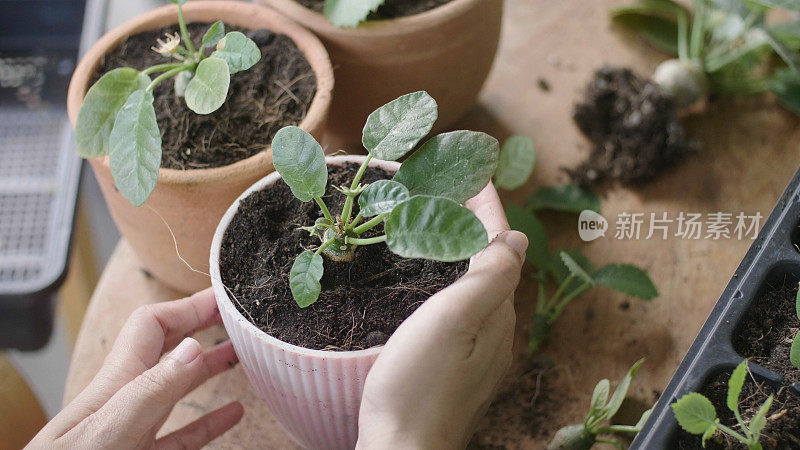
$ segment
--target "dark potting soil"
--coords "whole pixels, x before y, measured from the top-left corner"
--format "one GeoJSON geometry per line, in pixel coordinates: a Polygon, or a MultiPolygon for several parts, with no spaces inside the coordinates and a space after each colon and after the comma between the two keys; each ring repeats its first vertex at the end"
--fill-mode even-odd
{"type": "MultiPolygon", "coordinates": [[[[792,449],[800,448],[800,397],[793,394],[785,387],[775,390],[767,384],[754,382],[748,375],[740,396],[739,410],[744,421],[748,423],[771,393],[775,395],[773,403],[767,415],[767,424],[762,432],[760,441],[765,449],[792,449]]],[[[701,391],[714,405],[719,419],[724,424],[741,433],[741,431],[732,412],[726,406],[728,383],[731,371],[726,371],[715,376],[701,391]]],[[[745,449],[748,448],[718,430],[706,444],[706,450],[731,449],[745,449]]],[[[682,450],[695,449],[702,449],[700,436],[690,434],[680,429],[677,438],[677,448],[682,450]]]]}
{"type": "MultiPolygon", "coordinates": [[[[258,327],[276,338],[305,348],[348,351],[362,349],[383,344],[402,322],[433,294],[449,285],[467,271],[468,261],[445,263],[420,259],[404,259],[390,252],[384,243],[358,247],[354,261],[347,262],[324,261],[325,272],[321,280],[322,292],[317,302],[306,308],[299,308],[292,297],[289,285],[289,273],[295,258],[304,250],[318,247],[319,241],[297,227],[313,224],[321,214],[315,202],[304,203],[295,198],[286,184],[281,180],[270,188],[254,193],[243,200],[223,239],[220,258],[221,280],[232,292],[238,309],[258,327]]],[[[346,197],[332,187],[349,184],[358,168],[357,164],[347,164],[342,167],[330,167],[327,191],[323,198],[332,213],[340,212],[346,197]]],[[[362,179],[367,183],[391,177],[386,171],[369,168],[362,179]]],[[[382,225],[370,230],[364,237],[376,236],[383,233],[382,225]]]]}
{"type": "MultiPolygon", "coordinates": [[[[265,149],[280,128],[290,125],[296,125],[304,118],[316,92],[316,76],[303,54],[289,37],[266,30],[248,31],[226,24],[226,31],[242,31],[258,45],[262,53],[261,61],[249,69],[232,75],[227,100],[217,111],[207,115],[199,115],[190,110],[182,99],[174,95],[173,80],[165,80],[154,89],[155,109],[162,140],[162,167],[174,169],[197,169],[226,166],[251,156],[265,149]]],[[[143,32],[132,36],[103,58],[94,79],[115,68],[127,66],[141,70],[156,64],[175,61],[150,49],[159,39],[178,30],[176,25],[153,31],[143,32]]],[[[197,47],[209,23],[192,23],[187,26],[197,47]]]]}
{"type": "Polygon", "coordinates": [[[576,104],[573,114],[574,122],[593,145],[588,159],[575,168],[566,170],[575,183],[588,187],[606,182],[618,181],[629,184],[639,184],[649,181],[684,158],[695,146],[687,141],[685,130],[679,122],[671,103],[656,85],[635,75],[630,69],[605,67],[597,70],[586,89],[583,100],[576,104]]]}
{"type": "Polygon", "coordinates": [[[784,284],[770,289],[758,300],[753,308],[744,315],[742,323],[734,334],[733,343],[735,350],[741,355],[761,366],[778,373],[791,382],[800,382],[800,371],[793,366],[790,361],[791,344],[795,335],[800,329],[800,321],[797,317],[795,304],[798,290],[797,283],[787,280],[784,284]]]}
{"type": "MultiPolygon", "coordinates": [[[[453,0],[388,0],[375,11],[368,16],[368,20],[383,20],[409,16],[419,14],[448,3],[453,0]]],[[[324,7],[325,0],[296,0],[302,5],[317,12],[322,12],[324,7]]]]}

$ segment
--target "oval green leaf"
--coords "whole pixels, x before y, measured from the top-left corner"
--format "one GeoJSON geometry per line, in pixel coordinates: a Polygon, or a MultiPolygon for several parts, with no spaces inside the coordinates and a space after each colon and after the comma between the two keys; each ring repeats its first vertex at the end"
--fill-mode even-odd
{"type": "Polygon", "coordinates": [[[593,192],[571,184],[555,186],[548,186],[542,187],[532,194],[528,199],[528,206],[534,210],[550,210],[566,212],[579,213],[585,210],[591,210],[599,213],[601,206],[600,198],[593,192]]]}
{"type": "Polygon", "coordinates": [[[294,299],[300,308],[304,308],[309,306],[317,300],[321,291],[321,287],[320,280],[324,272],[323,259],[320,255],[310,251],[305,251],[296,258],[290,271],[290,289],[294,299]]]}
{"type": "Polygon", "coordinates": [[[388,248],[394,253],[407,258],[423,258],[441,261],[457,261],[469,258],[487,246],[488,242],[487,232],[478,218],[468,209],[451,200],[438,197],[416,196],[396,206],[385,222],[385,228],[388,248]]]}
{"type": "Polygon", "coordinates": [[[747,374],[747,360],[744,360],[735,368],[730,377],[728,383],[728,388],[726,402],[727,407],[733,412],[738,412],[739,397],[747,374]]]}
{"type": "Polygon", "coordinates": [[[217,21],[211,25],[205,33],[202,39],[202,47],[210,47],[214,46],[222,39],[225,34],[225,27],[223,21],[217,21]]]}
{"type": "Polygon", "coordinates": [[[420,91],[399,97],[374,111],[369,117],[363,130],[362,143],[369,153],[379,159],[390,161],[397,160],[415,147],[423,137],[429,133],[438,116],[438,109],[435,100],[424,91],[420,91]]]}
{"type": "Polygon", "coordinates": [[[419,195],[445,197],[461,204],[476,195],[486,186],[496,170],[499,156],[499,142],[485,133],[469,131],[454,131],[436,136],[427,141],[423,146],[404,161],[393,179],[405,185],[412,196],[419,195]]]}
{"type": "Polygon", "coordinates": [[[685,395],[671,405],[677,421],[682,428],[686,431],[693,434],[703,434],[711,427],[716,427],[716,412],[712,402],[704,396],[698,393],[693,392],[685,395]]]}
{"type": "Polygon", "coordinates": [[[323,13],[334,26],[341,27],[355,27],[362,21],[366,20],[367,16],[385,2],[385,0],[325,0],[323,13]]]}
{"type": "Polygon", "coordinates": [[[535,163],[535,145],[533,141],[530,137],[523,135],[515,135],[508,138],[503,144],[501,148],[499,161],[495,175],[495,185],[506,190],[513,190],[518,188],[525,184],[529,178],[533,170],[535,163]]]}
{"type": "Polygon", "coordinates": [[[209,114],[217,110],[224,102],[227,95],[230,82],[230,76],[226,62],[218,58],[210,57],[201,61],[198,65],[194,75],[187,85],[184,95],[187,106],[193,111],[199,114],[209,114]]]}
{"type": "Polygon", "coordinates": [[[133,92],[129,97],[118,113],[110,137],[109,164],[115,184],[120,193],[134,205],[139,206],[145,202],[155,187],[158,178],[162,152],[160,135],[153,105],[154,101],[152,93],[142,89],[133,92]]]}
{"type": "Polygon", "coordinates": [[[800,331],[795,336],[792,343],[790,351],[790,361],[792,365],[796,368],[800,370],[800,331]]]}
{"type": "Polygon", "coordinates": [[[589,416],[596,416],[601,413],[607,404],[610,391],[610,383],[608,379],[603,379],[595,386],[590,404],[590,409],[589,416]]]}
{"type": "Polygon", "coordinates": [[[319,143],[310,134],[295,126],[283,127],[276,134],[272,141],[273,163],[276,169],[298,199],[305,202],[324,195],[328,176],[324,153],[319,143]]]}
{"type": "Polygon", "coordinates": [[[149,77],[132,68],[124,67],[115,69],[105,74],[88,90],[76,120],[76,145],[80,155],[84,158],[91,158],[105,156],[110,152],[109,139],[116,115],[133,91],[146,88],[151,81],[149,77]]]}
{"type": "Polygon", "coordinates": [[[632,366],[620,382],[607,404],[603,409],[602,413],[605,419],[611,419],[618,411],[626,397],[631,383],[644,359],[638,359],[632,366]]]}
{"type": "Polygon", "coordinates": [[[217,49],[209,57],[223,59],[227,64],[230,75],[240,71],[247,70],[258,62],[261,58],[261,52],[256,43],[240,32],[236,31],[227,33],[223,39],[218,42],[217,49]]]}
{"type": "Polygon", "coordinates": [[[635,266],[628,264],[611,264],[601,268],[593,274],[593,278],[599,284],[632,296],[642,299],[649,300],[658,296],[658,292],[652,281],[645,271],[635,266]]]}
{"type": "Polygon", "coordinates": [[[358,202],[362,216],[369,217],[391,212],[398,204],[410,198],[409,193],[407,188],[401,184],[391,180],[379,180],[366,187],[359,197],[358,202]]]}
{"type": "Polygon", "coordinates": [[[750,424],[750,432],[753,434],[756,441],[759,439],[761,433],[765,427],[767,422],[767,418],[766,416],[773,403],[774,396],[770,395],[765,402],[759,409],[755,416],[751,419],[750,424]]]}
{"type": "Polygon", "coordinates": [[[527,259],[535,268],[545,270],[548,265],[549,257],[548,244],[545,229],[543,225],[533,213],[512,203],[506,207],[506,214],[510,227],[515,230],[520,231],[526,235],[529,241],[529,245],[526,254],[527,259]]]}

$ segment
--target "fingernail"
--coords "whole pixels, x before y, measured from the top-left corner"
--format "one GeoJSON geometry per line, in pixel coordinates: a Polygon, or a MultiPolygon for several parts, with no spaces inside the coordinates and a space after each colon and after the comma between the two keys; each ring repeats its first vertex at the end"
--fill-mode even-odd
{"type": "Polygon", "coordinates": [[[196,359],[200,354],[202,349],[198,342],[194,338],[187,337],[167,356],[185,365],[190,363],[196,359]]]}
{"type": "Polygon", "coordinates": [[[529,244],[526,236],[522,233],[517,231],[511,230],[503,234],[503,239],[505,243],[511,247],[518,255],[520,259],[524,261],[526,255],[526,251],[529,244]]]}

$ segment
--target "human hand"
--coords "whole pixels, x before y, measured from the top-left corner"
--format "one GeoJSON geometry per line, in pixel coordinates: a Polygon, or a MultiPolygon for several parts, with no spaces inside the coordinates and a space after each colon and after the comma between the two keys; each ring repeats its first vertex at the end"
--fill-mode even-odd
{"type": "Polygon", "coordinates": [[[495,188],[490,184],[477,196],[466,203],[486,226],[492,244],[473,258],[469,271],[455,283],[431,297],[398,328],[388,341],[367,376],[359,416],[359,448],[465,448],[479,420],[483,416],[512,360],[511,352],[515,321],[513,298],[528,242],[524,234],[510,230],[495,188]]]}
{"type": "Polygon", "coordinates": [[[160,438],[156,435],[176,403],[188,393],[211,377],[234,366],[239,361],[229,340],[204,352],[199,343],[188,335],[221,322],[213,293],[210,288],[184,299],[139,307],[126,322],[99,372],[85,389],[35,436],[27,447],[31,449],[48,448],[111,448],[115,449],[150,448],[199,448],[233,427],[242,417],[243,409],[240,403],[234,402],[208,414],[180,429],[160,438]],[[172,351],[159,361],[162,354],[174,347],[172,351]]]}

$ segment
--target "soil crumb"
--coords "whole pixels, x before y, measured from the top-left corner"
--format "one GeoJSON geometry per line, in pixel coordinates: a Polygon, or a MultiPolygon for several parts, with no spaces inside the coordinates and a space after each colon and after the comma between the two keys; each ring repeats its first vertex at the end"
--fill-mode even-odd
{"type": "Polygon", "coordinates": [[[734,334],[733,345],[736,352],[757,364],[778,373],[791,382],[800,382],[800,371],[793,366],[790,361],[791,345],[795,335],[800,331],[800,321],[797,317],[795,304],[798,287],[797,282],[786,280],[782,285],[770,288],[762,297],[758,299],[754,307],[744,315],[742,323],[734,334]]]}
{"type": "MultiPolygon", "coordinates": [[[[155,109],[162,140],[162,167],[185,170],[226,166],[247,158],[265,149],[271,142],[273,136],[281,127],[299,124],[305,116],[316,93],[316,76],[303,54],[289,37],[266,30],[246,30],[226,24],[226,31],[242,31],[258,45],[262,54],[261,60],[249,69],[232,75],[227,100],[217,111],[207,115],[198,115],[189,109],[182,98],[175,96],[172,79],[164,81],[154,89],[155,109]]],[[[128,66],[139,70],[158,64],[176,61],[150,50],[157,40],[178,30],[176,25],[153,31],[143,32],[132,36],[103,58],[95,75],[95,79],[115,68],[128,66]]],[[[190,23],[187,27],[197,47],[209,23],[190,23]]]]}
{"type": "MultiPolygon", "coordinates": [[[[280,179],[272,188],[253,193],[242,202],[223,239],[220,258],[221,279],[240,303],[236,307],[258,327],[276,338],[305,348],[346,351],[362,349],[383,344],[402,322],[432,295],[452,283],[467,271],[468,261],[445,263],[421,259],[406,259],[391,253],[384,243],[358,247],[353,262],[335,262],[325,259],[321,295],[315,303],[306,308],[300,308],[293,299],[289,285],[289,272],[297,255],[307,249],[317,249],[320,241],[297,227],[313,224],[321,214],[315,202],[304,203],[295,198],[286,184],[280,179]]],[[[324,200],[333,214],[341,210],[345,197],[333,187],[348,184],[359,167],[355,163],[340,167],[329,167],[329,180],[324,200]]],[[[362,177],[365,183],[391,177],[386,171],[369,168],[362,177]]],[[[382,224],[366,233],[364,237],[376,236],[383,233],[382,224]]]]}
{"type": "MultiPolygon", "coordinates": [[[[453,0],[387,0],[376,11],[368,16],[368,20],[383,20],[409,16],[419,14],[438,7],[448,3],[453,0]]],[[[302,5],[317,12],[322,12],[324,7],[325,0],[296,0],[302,5]]]]}
{"type": "Polygon", "coordinates": [[[637,76],[628,68],[612,68],[607,66],[597,70],[585,91],[583,100],[574,107],[573,118],[578,127],[593,145],[588,159],[575,168],[566,170],[575,183],[588,187],[616,181],[626,184],[641,184],[649,181],[684,158],[696,146],[687,141],[686,132],[678,120],[672,104],[653,83],[637,76]]]}

